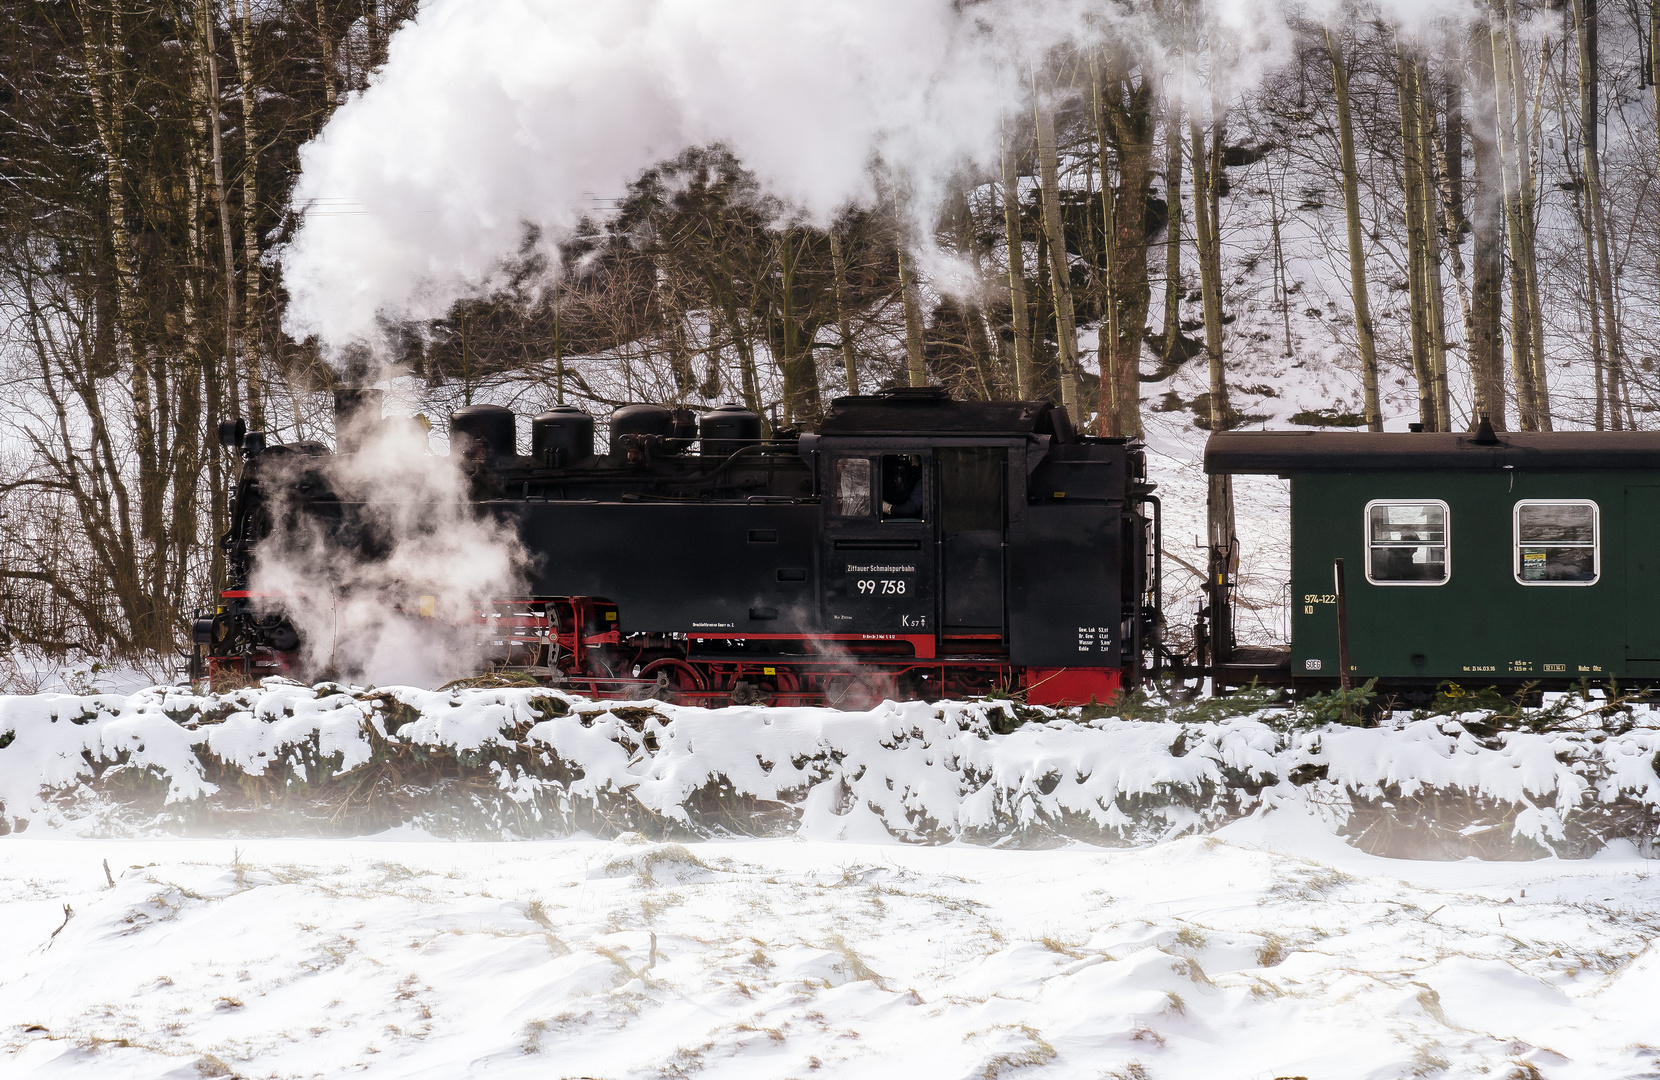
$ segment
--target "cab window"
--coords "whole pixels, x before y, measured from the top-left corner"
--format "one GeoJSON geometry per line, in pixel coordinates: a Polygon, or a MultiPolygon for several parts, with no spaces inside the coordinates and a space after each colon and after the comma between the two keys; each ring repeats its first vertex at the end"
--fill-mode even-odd
{"type": "Polygon", "coordinates": [[[1514,510],[1514,578],[1523,585],[1591,585],[1599,578],[1599,513],[1597,503],[1587,500],[1529,500],[1516,503],[1514,510]]]}
{"type": "Polygon", "coordinates": [[[1378,500],[1368,504],[1365,510],[1367,537],[1367,580],[1382,585],[1440,585],[1448,580],[1450,566],[1449,513],[1446,502],[1427,500],[1378,500]]]}
{"type": "Polygon", "coordinates": [[[857,457],[842,457],[833,460],[832,493],[832,514],[846,517],[866,517],[872,513],[872,463],[869,458],[857,457]]]}
{"type": "Polygon", "coordinates": [[[926,490],[922,455],[917,454],[887,454],[882,456],[881,489],[881,520],[923,520],[926,490]]]}

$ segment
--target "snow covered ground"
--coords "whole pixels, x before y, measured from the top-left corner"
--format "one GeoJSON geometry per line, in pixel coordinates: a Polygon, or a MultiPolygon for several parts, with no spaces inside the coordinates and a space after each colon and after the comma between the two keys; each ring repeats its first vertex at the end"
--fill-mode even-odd
{"type": "Polygon", "coordinates": [[[1660,1076],[1660,955],[1650,948],[1660,903],[1655,865],[1618,846],[1587,862],[1431,863],[1384,860],[1355,852],[1291,811],[1144,849],[1023,851],[777,840],[661,845],[636,839],[455,845],[408,838],[346,841],[106,841],[14,838],[0,845],[0,1073],[8,1077],[302,1077],[790,1077],[1391,1078],[1417,1075],[1574,1078],[1660,1076]]]}
{"type": "Polygon", "coordinates": [[[1000,731],[1001,703],[886,704],[867,713],[588,702],[537,689],[364,690],[273,681],[214,698],[164,688],[123,695],[0,697],[0,974],[0,1077],[518,1077],[1061,1077],[1116,1078],[1660,1077],[1659,879],[1652,860],[1660,727],[1649,713],[1559,717],[1539,730],[1487,731],[1481,716],[1401,718],[1372,729],[1312,724],[1285,713],[1133,720],[1051,718],[1000,731]],[[1389,860],[1367,851],[1452,856],[1475,850],[1517,862],[1389,860]],[[236,830],[237,839],[162,839],[211,829],[236,830]],[[295,829],[356,839],[291,839],[295,829]],[[493,839],[445,843],[435,832],[493,839]]]}

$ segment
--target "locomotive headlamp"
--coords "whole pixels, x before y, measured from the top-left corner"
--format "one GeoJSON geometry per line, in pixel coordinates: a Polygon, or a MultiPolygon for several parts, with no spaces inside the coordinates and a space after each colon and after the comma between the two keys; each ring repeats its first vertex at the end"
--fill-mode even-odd
{"type": "Polygon", "coordinates": [[[192,621],[192,637],[195,644],[202,645],[221,645],[227,641],[231,635],[232,629],[230,616],[222,611],[214,615],[200,615],[192,621]]]}

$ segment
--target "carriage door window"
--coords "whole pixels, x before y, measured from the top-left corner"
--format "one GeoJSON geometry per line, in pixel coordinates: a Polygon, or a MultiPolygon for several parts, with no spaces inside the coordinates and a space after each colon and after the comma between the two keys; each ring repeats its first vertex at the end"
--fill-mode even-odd
{"type": "Polygon", "coordinates": [[[870,458],[854,457],[842,457],[833,460],[832,495],[832,514],[846,517],[868,517],[872,510],[872,464],[870,458]]]}
{"type": "Polygon", "coordinates": [[[1365,510],[1368,535],[1367,558],[1367,580],[1375,584],[1396,585],[1439,585],[1447,582],[1449,570],[1448,505],[1440,501],[1389,500],[1369,502],[1365,510]]]}
{"type": "Polygon", "coordinates": [[[1588,585],[1597,581],[1600,570],[1598,552],[1598,508],[1596,503],[1585,500],[1537,500],[1516,503],[1514,513],[1515,579],[1523,585],[1588,585]]]}
{"type": "Polygon", "coordinates": [[[881,520],[922,520],[924,516],[924,500],[926,496],[926,486],[923,482],[924,471],[922,455],[917,454],[887,454],[882,456],[881,485],[881,520]]]}

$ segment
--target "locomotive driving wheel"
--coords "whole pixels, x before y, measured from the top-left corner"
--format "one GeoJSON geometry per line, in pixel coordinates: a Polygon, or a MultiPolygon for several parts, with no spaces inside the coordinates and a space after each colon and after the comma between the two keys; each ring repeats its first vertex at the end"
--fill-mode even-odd
{"type": "Polygon", "coordinates": [[[651,662],[641,669],[640,678],[654,680],[656,685],[648,692],[648,696],[663,701],[676,704],[701,704],[701,698],[689,695],[698,695],[707,689],[707,684],[701,673],[690,663],[674,657],[663,657],[651,662]]]}

